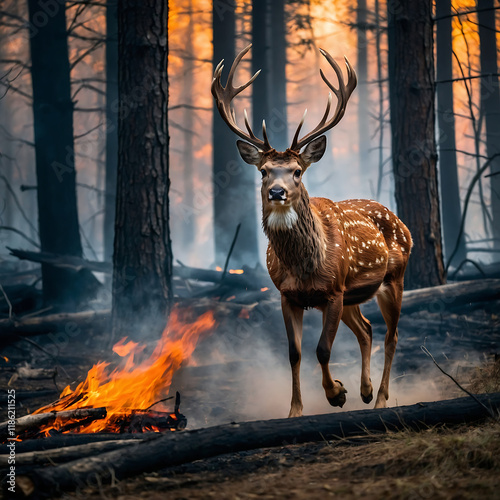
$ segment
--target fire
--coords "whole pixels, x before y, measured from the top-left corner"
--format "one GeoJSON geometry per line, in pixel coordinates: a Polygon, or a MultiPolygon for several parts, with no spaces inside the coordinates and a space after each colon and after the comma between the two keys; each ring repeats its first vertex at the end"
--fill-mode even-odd
{"type": "MultiPolygon", "coordinates": [[[[227,271],[231,274],[243,274],[244,272],[244,270],[242,269],[230,269],[227,271]]],[[[216,271],[221,272],[224,270],[219,266],[216,266],[216,271]]]]}
{"type": "MultiPolygon", "coordinates": [[[[107,411],[106,418],[94,421],[89,424],[79,428],[78,432],[94,433],[99,432],[119,432],[119,422],[123,420],[124,416],[146,410],[165,396],[169,390],[174,372],[191,356],[201,336],[213,330],[215,323],[212,311],[205,313],[192,323],[187,321],[188,311],[175,308],[172,312],[168,324],[150,356],[138,363],[134,363],[134,357],[141,353],[146,347],[135,342],[126,342],[126,338],[122,339],[114,345],[113,351],[126,360],[120,367],[110,370],[108,362],[99,362],[90,369],[85,380],[78,385],[74,391],[67,387],[62,391],[59,402],[38,409],[35,414],[56,411],[105,407],[107,411]]],[[[57,421],[43,430],[46,434],[53,429],[61,429],[62,423],[57,421]]]]}

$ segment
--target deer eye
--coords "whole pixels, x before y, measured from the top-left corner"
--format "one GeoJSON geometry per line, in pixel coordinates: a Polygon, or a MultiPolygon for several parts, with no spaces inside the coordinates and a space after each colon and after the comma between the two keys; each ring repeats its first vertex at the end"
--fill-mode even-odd
{"type": "Polygon", "coordinates": [[[301,172],[300,168],[299,170],[298,168],[296,171],[295,169],[294,176],[294,177],[299,178],[300,178],[301,172]]]}
{"type": "Polygon", "coordinates": [[[261,169],[261,172],[260,170],[262,177],[263,180],[267,175],[267,172],[263,169],[261,169]]]}

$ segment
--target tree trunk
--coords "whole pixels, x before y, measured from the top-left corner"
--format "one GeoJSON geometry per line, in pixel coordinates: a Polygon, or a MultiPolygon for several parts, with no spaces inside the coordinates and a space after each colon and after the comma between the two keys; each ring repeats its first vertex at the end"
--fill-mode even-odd
{"type": "MultiPolygon", "coordinates": [[[[194,111],[186,107],[183,114],[183,179],[184,189],[183,204],[186,209],[183,213],[182,246],[183,250],[189,255],[195,239],[196,229],[196,219],[193,205],[194,195],[193,172],[194,124],[194,111]]],[[[195,56],[193,44],[194,29],[193,16],[192,17],[193,4],[192,0],[188,0],[187,5],[187,9],[189,18],[185,36],[185,51],[186,57],[183,61],[183,83],[181,103],[187,105],[194,104],[193,88],[194,68],[194,60],[195,56]]]]}
{"type": "Polygon", "coordinates": [[[271,109],[270,98],[270,93],[271,63],[269,33],[270,33],[269,18],[269,6],[267,0],[252,0],[252,75],[261,69],[261,73],[252,85],[252,125],[254,132],[258,135],[262,134],[262,121],[266,118],[266,124],[269,129],[270,122],[268,114],[271,109]]]}
{"type": "MultiPolygon", "coordinates": [[[[461,214],[459,184],[456,154],[454,105],[453,100],[452,40],[451,0],[436,0],[436,28],[436,46],[437,88],[437,106],[440,186],[443,230],[443,239],[445,254],[448,258],[455,247],[459,233],[461,214]]],[[[454,260],[455,266],[459,265],[466,257],[465,240],[463,234],[460,239],[460,245],[454,260]]]]}
{"type": "MultiPolygon", "coordinates": [[[[481,84],[481,110],[484,117],[486,129],[486,148],[488,157],[492,157],[496,154],[500,154],[500,91],[498,74],[497,51],[494,0],[477,0],[478,16],[478,25],[480,42],[481,84]]],[[[491,193],[492,229],[495,249],[500,249],[500,175],[495,175],[490,178],[491,193]]],[[[491,173],[500,173],[500,156],[491,161],[491,173]]]]}
{"type": "MultiPolygon", "coordinates": [[[[73,140],[73,107],[70,90],[70,73],[66,27],[65,6],[59,4],[49,15],[41,11],[38,0],[28,0],[29,20],[33,28],[30,34],[31,66],[33,97],[33,105],[39,232],[42,251],[82,257],[82,253],[77,208],[75,158],[73,140]],[[44,24],[39,21],[41,13],[48,19],[44,24]]],[[[76,276],[73,272],[59,268],[42,265],[43,291],[45,301],[62,305],[75,302],[82,298],[82,286],[88,275],[76,276]]]]}
{"type": "MultiPolygon", "coordinates": [[[[235,146],[236,138],[223,121],[214,103],[213,122],[213,179],[215,262],[222,267],[225,261],[238,224],[241,223],[241,230],[232,255],[231,266],[254,265],[258,262],[255,168],[242,163],[235,146]]],[[[235,56],[235,11],[236,5],[234,0],[222,0],[213,3],[213,68],[224,58],[226,62],[225,75],[229,72],[229,67],[235,56]]]]}
{"type": "Polygon", "coordinates": [[[168,192],[170,183],[168,157],[169,136],[167,123],[168,86],[167,65],[168,41],[167,37],[168,3],[161,0],[123,0],[118,5],[118,43],[120,112],[119,119],[119,147],[117,189],[117,206],[114,247],[113,302],[113,334],[127,335],[140,333],[141,328],[155,335],[159,335],[165,324],[171,298],[172,257],[169,224],[168,192]]]}
{"type": "Polygon", "coordinates": [[[434,68],[432,14],[432,2],[428,0],[423,1],[399,0],[396,6],[392,0],[388,4],[389,26],[389,75],[392,140],[392,156],[395,184],[395,196],[399,215],[409,228],[412,234],[414,245],[405,278],[408,288],[417,288],[439,285],[445,281],[441,241],[441,231],[436,163],[434,95],[434,68]]]}
{"type": "Polygon", "coordinates": [[[286,70],[287,54],[285,1],[283,0],[273,0],[271,3],[271,62],[270,67],[271,71],[270,100],[271,106],[268,110],[269,119],[268,128],[271,143],[274,148],[280,151],[284,151],[291,145],[288,141],[287,114],[287,83],[286,70]]]}
{"type": "Polygon", "coordinates": [[[118,153],[118,106],[119,102],[118,93],[118,41],[117,0],[107,0],[106,7],[106,127],[106,164],[105,187],[104,234],[104,260],[110,262],[113,256],[113,247],[115,218],[118,153]]]}
{"type": "Polygon", "coordinates": [[[359,162],[359,171],[362,182],[368,188],[368,182],[371,170],[369,159],[370,143],[369,120],[368,75],[367,46],[367,4],[366,0],[358,0],[356,25],[357,33],[357,62],[358,88],[357,92],[358,98],[358,118],[359,162]]]}

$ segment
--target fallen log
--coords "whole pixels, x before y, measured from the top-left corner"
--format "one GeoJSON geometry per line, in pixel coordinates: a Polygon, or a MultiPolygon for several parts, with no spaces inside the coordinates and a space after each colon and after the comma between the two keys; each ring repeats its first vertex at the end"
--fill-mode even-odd
{"type": "Polygon", "coordinates": [[[107,262],[89,261],[79,257],[68,255],[63,255],[46,252],[39,252],[14,249],[7,247],[11,255],[23,260],[51,265],[55,267],[70,269],[77,272],[84,269],[95,272],[100,272],[109,274],[112,273],[112,264],[107,262]]]}
{"type": "MultiPolygon", "coordinates": [[[[439,312],[456,308],[470,303],[496,300],[500,299],[500,279],[483,279],[479,280],[467,281],[414,290],[405,291],[403,295],[402,310],[402,314],[407,314],[420,311],[439,312]]],[[[362,306],[362,313],[372,321],[383,321],[381,313],[375,300],[373,300],[362,306]]]]}
{"type": "MultiPolygon", "coordinates": [[[[18,453],[16,448],[15,462],[16,466],[35,465],[53,465],[58,462],[66,462],[109,451],[120,449],[131,444],[135,444],[139,441],[133,439],[112,440],[101,441],[85,444],[32,452],[18,453]]],[[[6,468],[9,464],[10,454],[2,454],[0,457],[0,468],[6,468]]]]}
{"type": "MultiPolygon", "coordinates": [[[[112,441],[134,440],[138,441],[155,439],[161,436],[161,433],[151,432],[146,433],[127,434],[107,433],[97,433],[63,434],[54,436],[50,436],[42,439],[31,439],[16,443],[16,453],[24,453],[41,451],[80,445],[84,445],[97,442],[112,441]]],[[[2,454],[8,453],[8,450],[3,449],[2,454]]]]}
{"type": "Polygon", "coordinates": [[[16,334],[26,336],[30,336],[57,331],[71,325],[73,331],[78,328],[91,327],[96,328],[100,327],[105,328],[108,326],[111,316],[111,311],[108,309],[97,311],[85,311],[74,313],[60,313],[43,316],[32,317],[24,319],[8,319],[0,320],[0,334],[16,334]]]}
{"type": "MultiPolygon", "coordinates": [[[[488,417],[488,412],[471,397],[453,400],[425,403],[402,407],[328,414],[295,418],[227,424],[208,428],[169,434],[147,443],[131,444],[126,453],[122,449],[74,461],[52,468],[38,468],[24,472],[18,471],[16,478],[16,494],[28,498],[43,492],[47,496],[59,494],[65,491],[108,483],[115,478],[121,479],[142,473],[222,454],[266,447],[281,446],[285,444],[338,439],[372,433],[381,433],[407,428],[420,429],[443,424],[451,425],[483,420],[488,417]]],[[[488,405],[497,413],[500,409],[500,393],[477,396],[482,403],[488,405]]]]}
{"type": "MultiPolygon", "coordinates": [[[[219,283],[223,282],[225,286],[241,289],[257,290],[271,283],[270,279],[267,273],[261,269],[253,270],[247,268],[243,274],[236,274],[226,273],[222,282],[223,273],[220,271],[197,268],[182,265],[173,267],[173,276],[178,278],[202,281],[204,282],[219,283]]],[[[80,271],[84,269],[94,272],[99,272],[108,274],[112,274],[112,264],[108,262],[94,261],[89,261],[75,256],[63,255],[46,252],[39,252],[8,248],[12,255],[22,260],[52,265],[52,266],[69,269],[76,271],[80,271]]]]}
{"type": "MultiPolygon", "coordinates": [[[[30,399],[40,398],[50,396],[58,395],[61,392],[54,389],[41,389],[43,390],[29,391],[16,391],[16,395],[15,399],[17,404],[23,401],[30,399]]],[[[6,391],[0,391],[0,404],[6,404],[11,397],[6,391]]]]}
{"type": "Polygon", "coordinates": [[[9,438],[15,438],[33,430],[37,431],[40,427],[53,424],[57,419],[60,421],[76,421],[87,424],[89,419],[94,420],[105,418],[107,414],[106,408],[81,408],[77,409],[58,412],[53,411],[47,413],[31,414],[15,419],[14,423],[11,421],[7,421],[0,424],[0,441],[4,441],[9,438]]]}
{"type": "MultiPolygon", "coordinates": [[[[54,379],[57,375],[57,368],[32,368],[28,363],[24,363],[23,365],[16,368],[16,378],[37,380],[50,379],[54,379]]],[[[13,380],[12,377],[10,382],[13,380]]]]}

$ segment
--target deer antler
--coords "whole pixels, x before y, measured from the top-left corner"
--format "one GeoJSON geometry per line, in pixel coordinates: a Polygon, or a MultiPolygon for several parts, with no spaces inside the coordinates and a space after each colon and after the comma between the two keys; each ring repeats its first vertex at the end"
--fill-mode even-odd
{"type": "Polygon", "coordinates": [[[223,66],[224,59],[219,63],[214,72],[211,89],[213,95],[216,101],[217,107],[222,118],[227,124],[233,132],[243,139],[254,145],[264,152],[272,149],[269,143],[266,130],[265,121],[263,121],[263,134],[264,140],[257,138],[251,128],[248,119],[247,114],[245,109],[244,117],[245,125],[248,133],[239,128],[236,122],[234,110],[231,105],[232,100],[241,92],[251,85],[260,73],[259,69],[248,82],[238,87],[233,87],[233,80],[234,74],[239,63],[250,49],[252,45],[250,44],[238,54],[231,67],[228,77],[226,86],[222,87],[221,76],[224,65],[223,66]]]}
{"type": "Polygon", "coordinates": [[[302,139],[298,139],[300,131],[303,125],[305,117],[305,113],[296,130],[290,149],[295,151],[299,151],[303,147],[314,139],[318,137],[328,130],[334,127],[342,118],[345,112],[348,101],[357,84],[357,77],[347,58],[344,57],[347,69],[348,78],[347,85],[344,82],[344,78],[341,70],[339,66],[331,56],[325,50],[320,49],[321,54],[325,57],[334,70],[337,76],[339,84],[338,88],[334,87],[325,76],[320,68],[321,77],[335,95],[338,101],[336,109],[332,117],[327,121],[330,110],[332,99],[330,92],[325,112],[321,120],[314,130],[305,135],[302,139]]]}

